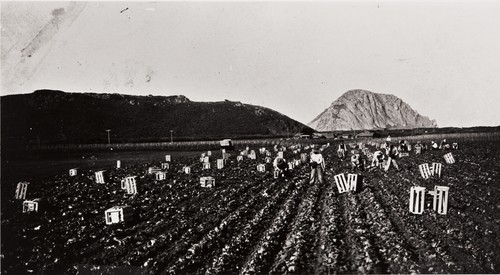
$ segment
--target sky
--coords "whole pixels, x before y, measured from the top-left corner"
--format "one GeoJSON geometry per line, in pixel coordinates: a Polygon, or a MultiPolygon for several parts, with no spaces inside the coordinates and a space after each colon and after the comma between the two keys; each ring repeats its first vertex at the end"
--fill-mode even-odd
{"type": "Polygon", "coordinates": [[[306,124],[311,121],[347,90],[363,89],[378,93],[392,94],[400,98],[421,114],[436,120],[439,127],[499,126],[500,122],[498,107],[500,96],[500,1],[443,1],[422,2],[362,1],[306,1],[223,1],[97,2],[18,2],[1,2],[1,95],[28,93],[41,89],[54,89],[72,92],[116,93],[140,95],[184,95],[194,101],[218,101],[229,100],[268,107],[306,124]]]}

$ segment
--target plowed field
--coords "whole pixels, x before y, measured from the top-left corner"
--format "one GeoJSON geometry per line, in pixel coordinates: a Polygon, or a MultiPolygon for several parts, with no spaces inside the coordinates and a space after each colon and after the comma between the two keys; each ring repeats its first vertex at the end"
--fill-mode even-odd
{"type": "MultiPolygon", "coordinates": [[[[326,160],[325,182],[310,184],[308,178],[310,169],[306,164],[294,168],[290,178],[274,179],[271,164],[266,164],[266,172],[257,172],[257,164],[266,162],[256,147],[257,160],[248,159],[238,162],[234,154],[223,169],[216,169],[215,157],[211,160],[212,170],[203,170],[199,158],[173,158],[165,181],[157,181],[154,175],[146,174],[149,166],[160,166],[161,159],[154,163],[140,163],[110,171],[110,180],[105,184],[96,184],[93,170],[82,170],[74,178],[66,174],[50,178],[30,180],[27,199],[45,198],[39,213],[22,213],[22,200],[14,200],[14,188],[2,188],[2,272],[6,274],[33,273],[56,273],[75,274],[93,271],[137,274],[236,273],[256,274],[269,273],[466,273],[500,273],[500,146],[493,142],[462,143],[459,151],[429,151],[397,159],[401,171],[390,168],[387,172],[377,169],[354,172],[365,178],[361,190],[339,194],[332,176],[342,173],[351,173],[349,161],[338,160],[333,145],[322,152],[326,160]],[[448,213],[444,216],[434,212],[427,202],[423,215],[410,214],[409,209],[410,186],[422,186],[430,190],[436,185],[449,187],[448,213]],[[117,205],[130,205],[138,216],[132,223],[105,225],[104,210],[117,205]],[[422,179],[417,165],[432,162],[443,163],[442,178],[422,179]],[[119,185],[124,176],[137,176],[138,195],[126,195],[119,185]],[[203,189],[199,183],[201,175],[215,177],[216,187],[203,189]],[[447,165],[442,155],[449,152],[453,153],[456,163],[447,165]],[[192,174],[183,174],[182,167],[191,165],[192,174]]],[[[296,153],[289,149],[285,153],[286,160],[299,159],[306,150],[296,153]]]]}

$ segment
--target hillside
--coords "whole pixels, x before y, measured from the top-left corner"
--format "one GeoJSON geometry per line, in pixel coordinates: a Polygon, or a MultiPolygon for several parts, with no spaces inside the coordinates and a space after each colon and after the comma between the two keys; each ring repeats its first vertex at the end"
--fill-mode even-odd
{"type": "Polygon", "coordinates": [[[312,121],[307,125],[316,130],[321,131],[352,130],[377,129],[400,129],[423,128],[428,127],[432,128],[437,126],[435,121],[421,115],[404,102],[399,98],[393,95],[383,94],[379,94],[363,90],[350,90],[345,93],[335,101],[312,121]]]}
{"type": "Polygon", "coordinates": [[[216,102],[194,102],[183,96],[136,96],[117,94],[72,93],[47,90],[40,90],[30,94],[3,96],[1,100],[1,113],[2,141],[54,143],[107,143],[107,129],[111,129],[111,142],[125,142],[170,140],[170,130],[173,130],[174,139],[199,139],[219,137],[243,137],[291,135],[302,130],[306,126],[288,117],[268,108],[230,101],[216,102]]]}

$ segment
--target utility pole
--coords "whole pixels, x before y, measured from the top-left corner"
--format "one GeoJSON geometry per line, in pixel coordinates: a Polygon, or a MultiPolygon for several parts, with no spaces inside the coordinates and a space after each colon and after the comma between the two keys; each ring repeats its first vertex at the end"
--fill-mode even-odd
{"type": "Polygon", "coordinates": [[[173,143],[173,130],[170,130],[171,138],[171,142],[169,143],[173,143]]]}
{"type": "Polygon", "coordinates": [[[108,137],[108,144],[110,144],[110,133],[111,129],[110,129],[105,130],[107,131],[108,137]]]}

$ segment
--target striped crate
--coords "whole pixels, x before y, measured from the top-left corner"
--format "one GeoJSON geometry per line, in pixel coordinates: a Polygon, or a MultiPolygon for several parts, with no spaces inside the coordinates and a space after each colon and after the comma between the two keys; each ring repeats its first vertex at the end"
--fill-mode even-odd
{"type": "Polygon", "coordinates": [[[201,177],[200,179],[200,183],[201,187],[206,188],[216,187],[215,186],[215,179],[212,177],[201,177]]]}
{"type": "Polygon", "coordinates": [[[410,192],[409,209],[410,213],[417,214],[422,214],[424,209],[425,197],[425,187],[415,187],[415,186],[410,188],[410,192]]]}
{"type": "Polygon", "coordinates": [[[103,171],[99,171],[95,172],[96,183],[100,183],[103,184],[105,183],[107,178],[107,174],[105,170],[101,170],[103,171]]]}
{"type": "Polygon", "coordinates": [[[76,176],[77,174],[77,168],[72,168],[74,169],[70,169],[69,172],[69,176],[76,176]]]}
{"type": "Polygon", "coordinates": [[[447,164],[451,164],[455,163],[455,161],[453,155],[450,153],[448,153],[444,155],[444,158],[447,164]]]}
{"type": "Polygon", "coordinates": [[[441,177],[442,164],[440,163],[432,163],[432,166],[430,168],[430,174],[433,176],[441,177]]]}
{"type": "Polygon", "coordinates": [[[156,180],[161,181],[165,180],[166,178],[167,173],[165,172],[159,172],[155,174],[156,176],[156,180]]]}
{"type": "Polygon", "coordinates": [[[359,179],[357,174],[348,174],[347,183],[348,191],[357,191],[358,183],[359,185],[358,179],[359,179]]]}
{"type": "Polygon", "coordinates": [[[223,169],[224,167],[224,159],[217,159],[217,169],[223,169]]]}
{"type": "Polygon", "coordinates": [[[429,165],[426,163],[419,165],[419,170],[421,175],[424,179],[428,179],[431,175],[431,170],[430,172],[429,165]]]}
{"type": "Polygon", "coordinates": [[[125,190],[129,187],[127,187],[129,184],[136,183],[136,176],[131,176],[129,177],[125,177],[125,178],[121,180],[121,189],[125,190]]]}
{"type": "Polygon", "coordinates": [[[25,200],[23,203],[23,213],[36,212],[38,212],[40,205],[41,199],[39,198],[31,200],[25,200]]]}
{"type": "Polygon", "coordinates": [[[449,187],[441,186],[435,186],[434,190],[432,193],[433,197],[434,195],[433,202],[433,210],[437,212],[438,214],[445,215],[447,214],[448,202],[449,191],[449,187]]]}
{"type": "Polygon", "coordinates": [[[15,195],[15,199],[20,199],[25,200],[28,186],[29,184],[29,182],[19,182],[17,185],[15,195]]]}
{"type": "Polygon", "coordinates": [[[336,183],[336,185],[338,189],[339,194],[346,192],[349,190],[349,187],[344,174],[339,174],[334,176],[334,179],[336,183]]]}
{"type": "Polygon", "coordinates": [[[134,214],[133,208],[129,206],[113,206],[115,207],[110,208],[105,211],[105,221],[107,225],[130,222],[133,218],[134,214]]]}

